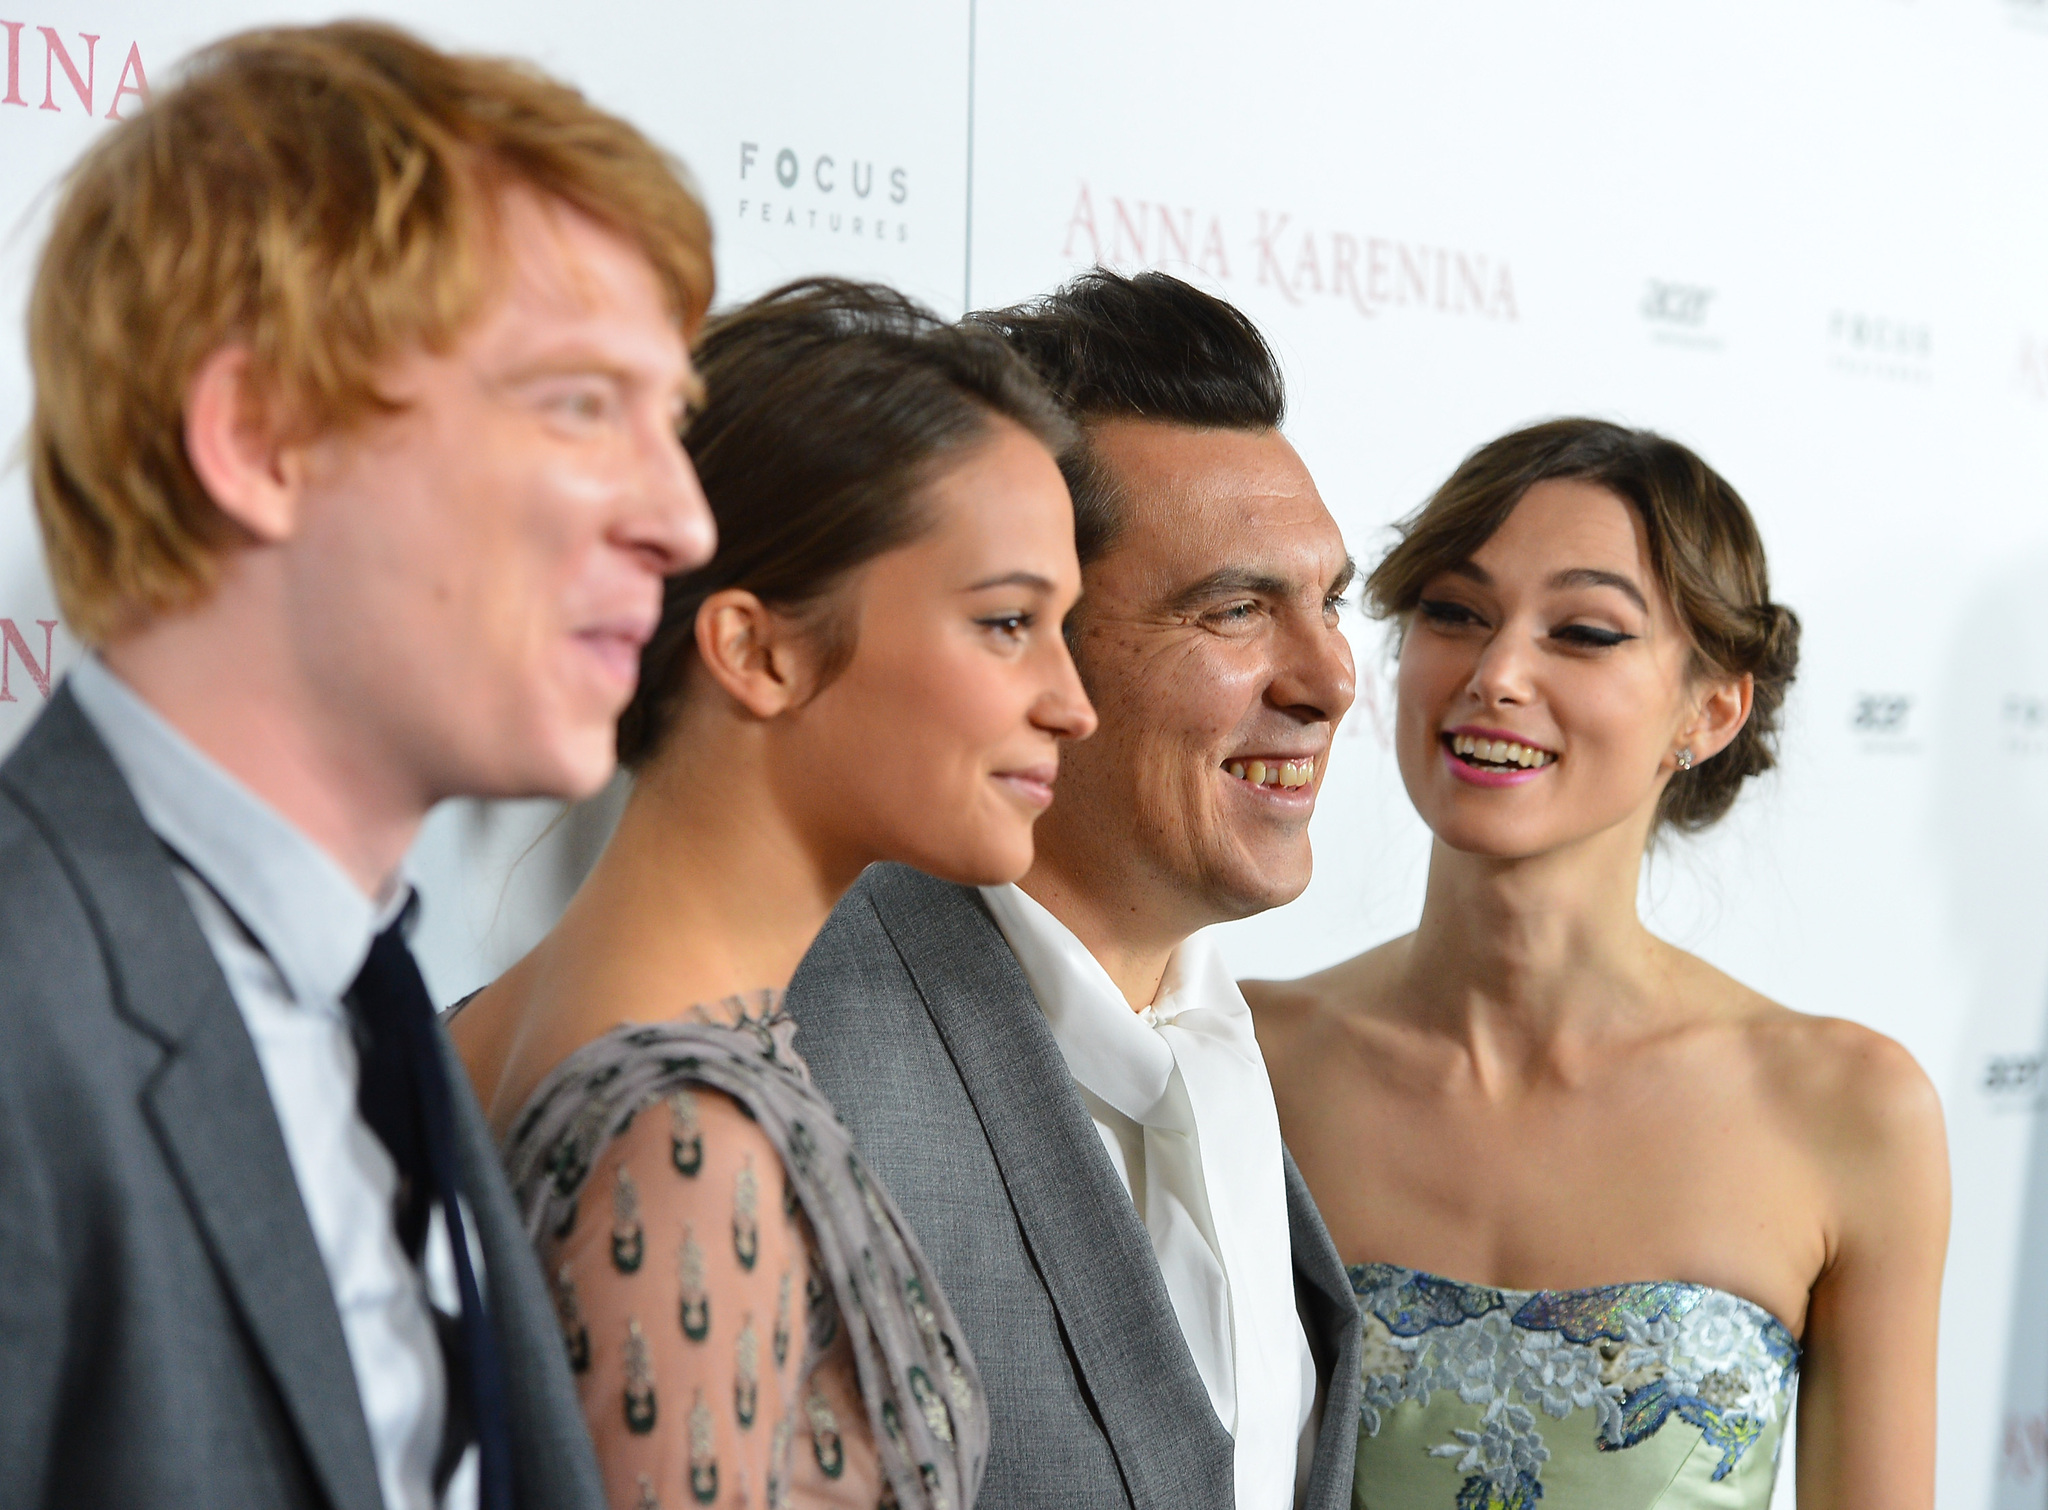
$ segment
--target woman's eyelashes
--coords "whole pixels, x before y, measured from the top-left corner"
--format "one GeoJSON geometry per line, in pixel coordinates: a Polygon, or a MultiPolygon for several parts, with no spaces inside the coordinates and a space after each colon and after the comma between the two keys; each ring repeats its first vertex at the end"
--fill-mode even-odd
{"type": "MultiPolygon", "coordinates": [[[[1575,650],[1605,650],[1638,638],[1634,633],[1582,622],[1568,622],[1549,630],[1549,639],[1575,650]]],[[[1417,605],[1417,613],[1431,625],[1443,630],[1490,627],[1488,620],[1472,607],[1451,600],[1423,599],[1417,605]]]]}
{"type": "Polygon", "coordinates": [[[1419,601],[1417,608],[1422,617],[1431,624],[1441,627],[1448,628],[1483,625],[1485,621],[1473,610],[1465,605],[1448,600],[1425,599],[1419,601]]]}
{"type": "Polygon", "coordinates": [[[1552,638],[1575,648],[1588,648],[1607,649],[1638,638],[1635,634],[1582,623],[1562,625],[1552,632],[1552,638]]]}
{"type": "Polygon", "coordinates": [[[1037,615],[1029,610],[978,617],[975,622],[1001,640],[1014,643],[1023,641],[1036,621],[1037,615]]]}

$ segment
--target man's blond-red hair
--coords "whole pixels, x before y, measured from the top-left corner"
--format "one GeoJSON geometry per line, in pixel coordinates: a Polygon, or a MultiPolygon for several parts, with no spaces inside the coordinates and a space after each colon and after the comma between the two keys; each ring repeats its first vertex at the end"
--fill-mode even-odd
{"type": "Polygon", "coordinates": [[[29,340],[35,399],[29,438],[34,500],[60,607],[73,633],[89,644],[205,598],[237,533],[196,478],[183,447],[183,398],[200,363],[231,343],[248,348],[257,389],[276,415],[305,433],[340,427],[380,409],[378,369],[408,349],[444,350],[482,310],[503,269],[497,214],[505,189],[521,185],[586,214],[644,251],[684,335],[693,336],[713,295],[710,226],[681,166],[637,129],[536,70],[511,61],[443,53],[387,25],[342,23],[241,33],[200,52],[179,83],[95,144],[67,179],[30,298],[29,340]]]}

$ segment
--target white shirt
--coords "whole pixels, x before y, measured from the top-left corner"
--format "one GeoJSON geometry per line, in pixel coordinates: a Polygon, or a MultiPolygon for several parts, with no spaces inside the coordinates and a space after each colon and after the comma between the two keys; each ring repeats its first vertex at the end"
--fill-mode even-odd
{"type": "Polygon", "coordinates": [[[1314,1450],[1317,1379],[1315,1360],[1296,1306],[1282,1147],[1274,1099],[1247,1005],[1215,947],[1199,934],[1177,949],[1153,1005],[1135,1012],[1098,961],[1057,918],[1016,886],[983,888],[982,895],[1025,973],[1108,1154],[1146,1226],[1177,1319],[1218,1418],[1234,1437],[1235,1504],[1242,1510],[1290,1510],[1314,1450]]]}
{"type": "MultiPolygon", "coordinates": [[[[345,996],[377,935],[399,915],[411,892],[401,883],[380,906],[364,895],[331,858],[201,752],[103,665],[89,655],[69,675],[72,692],[122,772],[149,826],[171,853],[174,870],[226,980],[256,1050],[301,1196],[334,1295],[369,1431],[387,1510],[435,1510],[432,1479],[442,1440],[446,1403],[445,1367],[428,1300],[454,1315],[460,1304],[445,1224],[436,1210],[429,1233],[424,1278],[398,1243],[392,1216],[398,1174],[388,1152],[357,1110],[358,1062],[345,996]]],[[[449,1484],[439,1510],[476,1510],[476,1450],[473,1443],[449,1484]]]]}

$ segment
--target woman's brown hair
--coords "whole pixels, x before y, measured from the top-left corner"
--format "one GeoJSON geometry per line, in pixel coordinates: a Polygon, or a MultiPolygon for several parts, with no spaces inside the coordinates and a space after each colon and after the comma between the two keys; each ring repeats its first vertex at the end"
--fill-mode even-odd
{"type": "MultiPolygon", "coordinates": [[[[880,285],[822,278],[790,283],[710,322],[694,357],[708,396],[683,436],[716,520],[719,550],[706,567],[668,580],[660,625],[642,653],[638,688],[618,727],[620,763],[639,769],[658,751],[678,708],[694,653],[697,610],[712,593],[739,587],[786,613],[816,611],[856,567],[917,539],[932,522],[922,498],[927,484],[1004,420],[1020,425],[1059,458],[1074,441],[1074,426],[1025,360],[990,330],[945,322],[907,297],[880,285]]],[[[842,670],[854,649],[847,627],[829,613],[819,613],[812,628],[826,646],[824,677],[842,670]]]]}
{"type": "Polygon", "coordinates": [[[1754,678],[1751,717],[1725,750],[1671,780],[1661,797],[1656,820],[1685,832],[1701,832],[1727,814],[1745,781],[1774,767],[1783,703],[1796,672],[1801,624],[1793,611],[1770,600],[1766,555],[1752,515],[1736,491],[1689,448],[1655,433],[1586,418],[1566,418],[1532,426],[1487,443],[1470,454],[1422,508],[1398,525],[1400,540],[1365,581],[1364,599],[1373,616],[1405,623],[1431,579],[1466,562],[1497,531],[1530,488],[1545,480],[1570,479],[1601,486],[1630,504],[1643,520],[1653,570],[1693,646],[1693,675],[1754,678]]]}

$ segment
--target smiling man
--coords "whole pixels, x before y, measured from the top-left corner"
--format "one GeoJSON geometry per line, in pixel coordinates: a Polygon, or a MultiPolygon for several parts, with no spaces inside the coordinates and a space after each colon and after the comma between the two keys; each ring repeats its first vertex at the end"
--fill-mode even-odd
{"type": "Polygon", "coordinates": [[[387,27],[344,25],[243,34],[205,51],[178,86],[99,140],[65,186],[31,298],[33,498],[68,627],[93,648],[0,770],[0,870],[15,883],[0,943],[0,1507],[213,1505],[465,1510],[599,1506],[603,1499],[553,1313],[485,1125],[442,1035],[404,938],[413,906],[400,864],[430,806],[451,795],[586,797],[603,783],[666,576],[709,559],[713,525],[676,431],[693,380],[686,344],[712,293],[708,226],[675,165],[634,129],[528,69],[438,53],[387,27]]]}
{"type": "Polygon", "coordinates": [[[1100,730],[1066,752],[1031,870],[1019,885],[971,891],[896,867],[876,867],[842,903],[790,988],[810,1066],[919,1232],[980,1362],[995,1429],[981,1506],[1276,1510],[1348,1507],[1359,1381],[1358,1320],[1336,1253],[1285,1150],[1250,1016],[1225,964],[1198,930],[1291,901],[1310,880],[1309,821],[1335,729],[1353,699],[1353,662],[1335,616],[1353,569],[1336,526],[1280,426],[1284,391],[1273,353],[1239,311],[1171,277],[1093,272],[1035,305],[978,316],[1028,356],[1081,423],[1084,441],[1063,463],[1074,499],[1084,594],[1067,630],[1100,730]]]}

